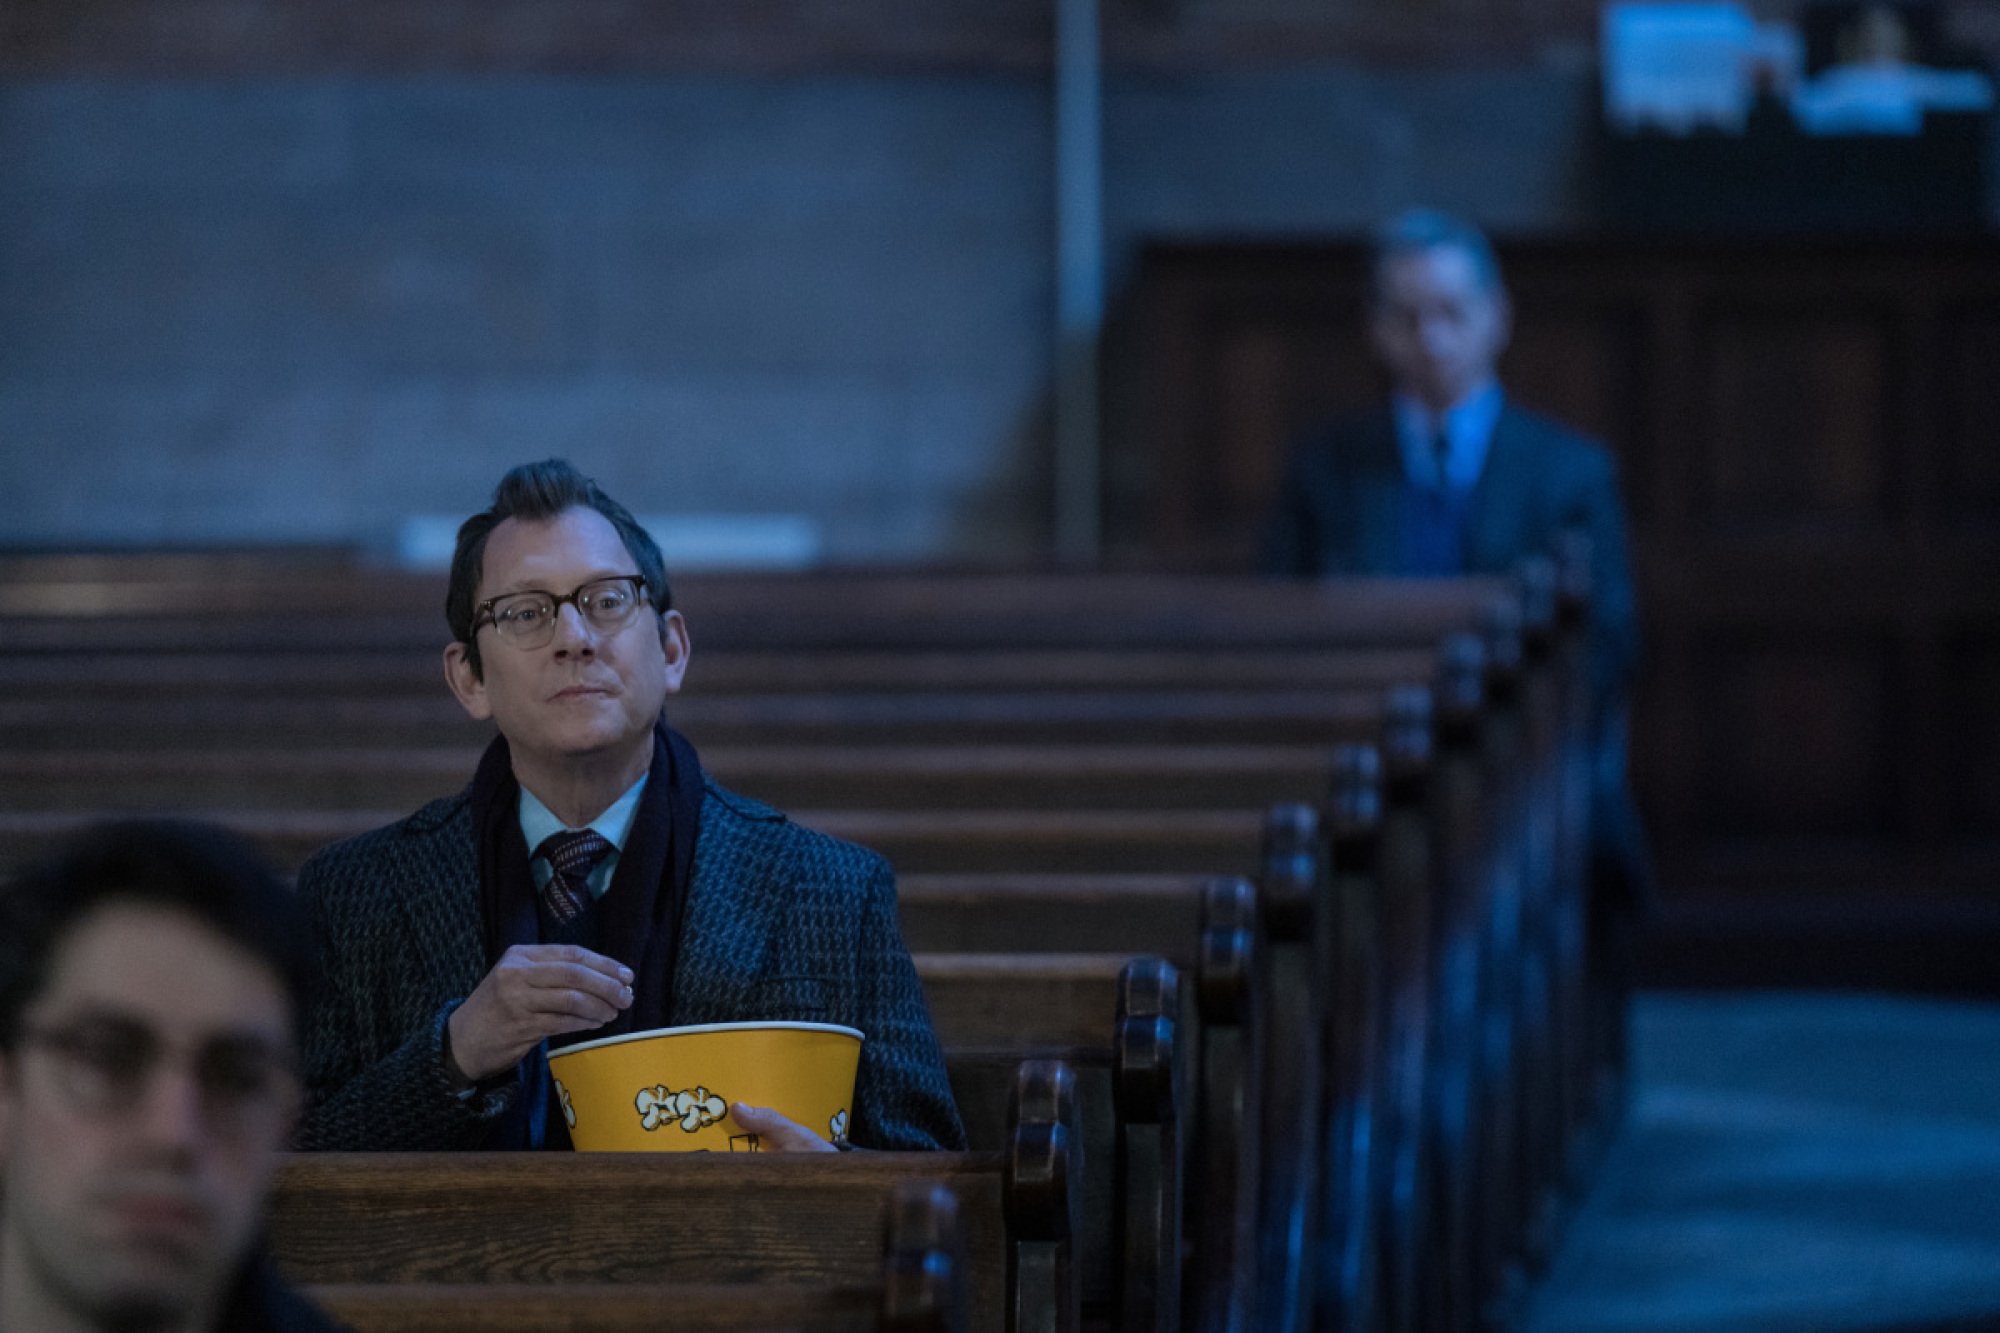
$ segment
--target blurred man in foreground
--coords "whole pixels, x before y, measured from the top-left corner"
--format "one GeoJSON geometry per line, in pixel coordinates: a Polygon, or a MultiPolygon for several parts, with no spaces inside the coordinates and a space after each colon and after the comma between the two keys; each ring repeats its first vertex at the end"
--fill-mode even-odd
{"type": "Polygon", "coordinates": [[[0,892],[0,1329],[55,1333],[203,1333],[208,1330],[326,1331],[334,1326],[277,1281],[255,1249],[266,1191],[293,1128],[301,1098],[296,1045],[311,974],[311,948],[290,892],[237,838],[196,825],[135,823],[88,830],[63,854],[0,892]]]}

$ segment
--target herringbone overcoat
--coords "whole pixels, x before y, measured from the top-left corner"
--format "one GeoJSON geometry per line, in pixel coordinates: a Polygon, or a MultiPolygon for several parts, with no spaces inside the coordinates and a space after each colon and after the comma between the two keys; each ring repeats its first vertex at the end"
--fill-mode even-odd
{"type": "MultiPolygon", "coordinates": [[[[860,1029],[865,1036],[848,1137],[857,1145],[880,1149],[962,1148],[963,1133],[922,992],[899,931],[893,875],[885,859],[868,850],[807,829],[770,807],[710,783],[706,785],[670,1008],[672,1025],[763,1020],[837,1023],[860,1029]]],[[[469,789],[390,825],[325,848],[304,865],[297,885],[316,929],[324,980],[306,1038],[308,1106],[297,1140],[301,1148],[327,1150],[422,1150],[478,1147],[519,1091],[512,1083],[462,1100],[446,1080],[442,1044],[446,1019],[488,970],[469,789]]]]}

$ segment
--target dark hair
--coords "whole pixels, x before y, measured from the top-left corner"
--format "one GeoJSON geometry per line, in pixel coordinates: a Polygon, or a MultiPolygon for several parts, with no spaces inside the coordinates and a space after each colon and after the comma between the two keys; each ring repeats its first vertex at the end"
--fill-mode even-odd
{"type": "Polygon", "coordinates": [[[500,481],[490,508],[465,520],[459,529],[444,609],[454,640],[467,646],[467,661],[477,678],[483,671],[474,629],[475,597],[483,571],[484,548],[492,530],[507,518],[547,521],[572,508],[592,508],[614,526],[644,581],[657,616],[672,608],[663,558],[655,542],[631,513],[565,459],[549,459],[512,468],[500,481]]]}
{"type": "Polygon", "coordinates": [[[73,930],[94,911],[109,904],[140,904],[179,911],[251,953],[279,978],[289,999],[295,1031],[301,1031],[318,978],[314,948],[301,905],[265,860],[240,836],[215,825],[174,820],[133,820],[90,826],[78,832],[53,855],[11,877],[0,890],[0,1049],[13,1049],[24,1012],[47,983],[52,959],[73,930]]]}
{"type": "Polygon", "coordinates": [[[1371,299],[1380,299],[1382,274],[1392,259],[1437,248],[1459,249],[1471,259],[1476,276],[1489,292],[1499,293],[1503,286],[1498,260],[1488,238],[1477,226],[1461,218],[1435,209],[1417,208],[1398,214],[1376,232],[1373,240],[1370,267],[1371,299]]]}

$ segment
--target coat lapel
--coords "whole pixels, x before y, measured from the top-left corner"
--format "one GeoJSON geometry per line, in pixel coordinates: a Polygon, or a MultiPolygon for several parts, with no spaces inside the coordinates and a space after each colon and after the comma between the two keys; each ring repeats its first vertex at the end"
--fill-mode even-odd
{"type": "Polygon", "coordinates": [[[825,943],[801,934],[791,913],[795,892],[794,875],[808,869],[795,863],[796,845],[781,836],[767,836],[787,823],[777,812],[708,786],[700,834],[695,847],[672,993],[673,1024],[754,1020],[823,1021],[819,974],[852,962],[826,957],[825,943]]]}
{"type": "Polygon", "coordinates": [[[435,994],[442,999],[468,995],[484,976],[488,967],[480,911],[477,860],[473,845],[469,807],[461,801],[434,825],[410,829],[410,837],[418,844],[410,849],[410,860],[423,866],[422,873],[406,876],[396,897],[435,994]]]}
{"type": "Polygon", "coordinates": [[[730,850],[728,832],[722,820],[713,817],[715,796],[705,791],[702,832],[696,842],[683,911],[683,924],[671,987],[670,1024],[692,1022],[686,1015],[699,1009],[700,999],[731,973],[731,942],[737,939],[734,928],[745,923],[745,905],[729,893],[728,875],[717,870],[718,859],[726,859],[730,850]]]}

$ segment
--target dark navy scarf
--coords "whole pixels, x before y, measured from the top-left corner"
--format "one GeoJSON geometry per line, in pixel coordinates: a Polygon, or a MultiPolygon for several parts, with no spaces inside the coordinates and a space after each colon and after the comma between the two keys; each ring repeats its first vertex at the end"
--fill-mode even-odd
{"type": "MultiPolygon", "coordinates": [[[[634,1003],[605,1027],[556,1039],[559,1045],[669,1025],[681,922],[690,885],[704,789],[704,775],[694,746],[662,721],[655,726],[652,764],[630,831],[616,863],[609,888],[597,905],[599,952],[633,969],[634,1003]]],[[[477,849],[487,968],[491,968],[509,946],[541,942],[536,888],[518,815],[519,791],[505,737],[496,737],[484,753],[472,784],[471,809],[477,849]]],[[[498,1124],[487,1146],[499,1148],[568,1146],[560,1120],[549,1124],[546,1052],[539,1048],[524,1058],[518,1072],[522,1085],[513,1110],[498,1124]]]]}

